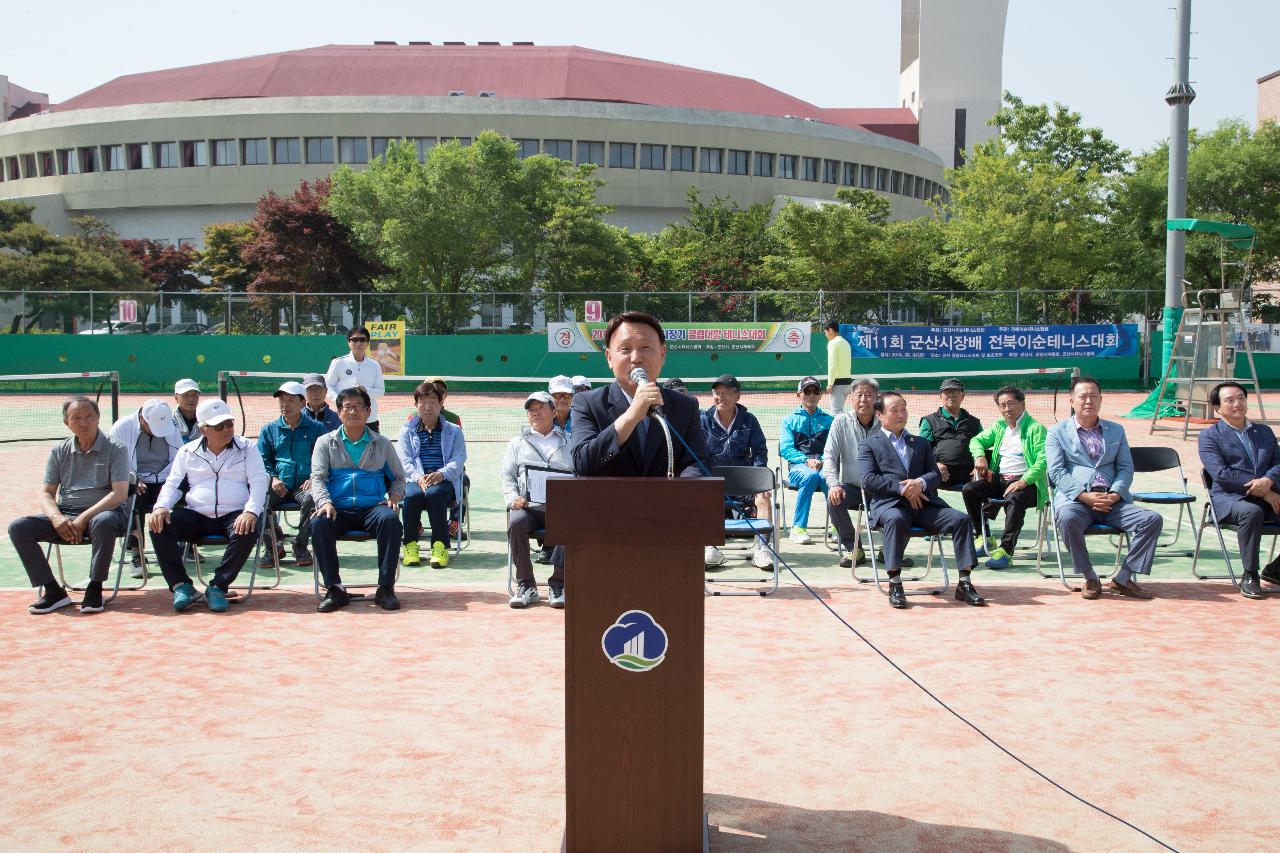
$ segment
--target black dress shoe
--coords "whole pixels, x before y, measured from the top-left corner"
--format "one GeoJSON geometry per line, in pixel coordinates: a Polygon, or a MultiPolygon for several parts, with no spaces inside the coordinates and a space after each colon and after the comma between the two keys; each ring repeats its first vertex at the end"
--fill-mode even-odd
{"type": "Polygon", "coordinates": [[[976,590],[970,580],[965,579],[958,581],[955,594],[955,599],[972,606],[982,606],[986,604],[985,600],[976,590]]]}
{"type": "Polygon", "coordinates": [[[400,609],[400,603],[392,586],[379,586],[375,595],[375,602],[381,609],[393,611],[400,609]]]}
{"type": "Polygon", "coordinates": [[[1242,576],[1239,588],[1241,593],[1245,598],[1254,599],[1260,599],[1264,598],[1260,583],[1259,578],[1251,573],[1247,573],[1242,576]]]}
{"type": "Polygon", "coordinates": [[[1277,560],[1270,563],[1263,569],[1260,576],[1261,580],[1276,585],[1280,585],[1280,557],[1277,560]]]}
{"type": "Polygon", "coordinates": [[[905,593],[902,583],[899,581],[889,581],[889,604],[896,609],[905,609],[910,606],[905,593]]]}
{"type": "Polygon", "coordinates": [[[340,586],[335,586],[327,589],[326,594],[322,601],[318,605],[317,610],[323,613],[332,612],[347,606],[351,600],[350,596],[345,589],[340,586]]]}

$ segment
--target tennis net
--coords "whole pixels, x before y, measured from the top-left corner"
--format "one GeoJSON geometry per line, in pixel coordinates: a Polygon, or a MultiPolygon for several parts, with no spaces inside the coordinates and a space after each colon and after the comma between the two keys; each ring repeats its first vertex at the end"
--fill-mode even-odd
{"type": "MultiPolygon", "coordinates": [[[[899,391],[908,399],[912,431],[921,418],[939,406],[938,389],[944,378],[961,378],[968,390],[963,407],[986,425],[1001,417],[991,396],[997,388],[1012,384],[1026,391],[1027,411],[1048,426],[1067,414],[1067,387],[1072,368],[1059,367],[1010,370],[871,374],[883,391],[899,391]]],[[[529,392],[546,389],[548,377],[445,377],[450,390],[444,406],[459,415],[467,441],[509,441],[527,422],[522,405],[529,392]]],[[[256,436],[262,427],[280,416],[272,394],[283,382],[300,380],[299,374],[277,372],[225,371],[219,373],[220,396],[230,404],[243,435],[256,436]]],[[[797,386],[803,376],[737,376],[743,390],[740,402],[756,415],[771,443],[778,438],[782,419],[798,407],[797,386]]],[[[423,379],[436,377],[385,377],[386,392],[379,402],[381,431],[394,440],[402,424],[415,412],[411,392],[423,379]]],[[[711,384],[717,377],[695,377],[682,380],[703,409],[712,404],[711,384]]],[[[589,377],[594,388],[612,381],[611,377],[589,377]]],[[[829,406],[829,398],[823,397],[822,408],[829,406]]]]}
{"type": "Polygon", "coordinates": [[[10,442],[61,439],[70,435],[62,419],[62,405],[69,396],[82,395],[96,401],[101,411],[101,430],[107,431],[119,416],[120,394],[119,374],[115,372],[84,372],[76,373],[0,375],[0,397],[5,403],[5,417],[0,420],[0,442],[10,442]]]}

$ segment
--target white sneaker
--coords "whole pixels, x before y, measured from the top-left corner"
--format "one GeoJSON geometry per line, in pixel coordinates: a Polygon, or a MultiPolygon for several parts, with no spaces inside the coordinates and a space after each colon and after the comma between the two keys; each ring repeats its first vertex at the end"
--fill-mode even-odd
{"type": "Polygon", "coordinates": [[[793,527],[789,536],[789,541],[793,544],[804,545],[808,545],[814,542],[808,533],[806,528],[798,527],[793,527]]]}
{"type": "Polygon", "coordinates": [[[537,603],[540,601],[540,595],[535,585],[523,586],[523,585],[517,588],[516,592],[509,601],[509,607],[516,609],[522,609],[537,603]]]}
{"type": "Polygon", "coordinates": [[[718,547],[714,546],[705,546],[704,551],[704,564],[709,567],[718,567],[724,565],[726,561],[725,557],[718,547]]]}
{"type": "Polygon", "coordinates": [[[773,558],[769,550],[761,546],[757,546],[756,550],[752,558],[752,564],[758,568],[772,570],[773,566],[773,558]]]}
{"type": "Polygon", "coordinates": [[[565,592],[563,587],[550,586],[548,601],[550,607],[554,609],[565,609],[565,592]]]}

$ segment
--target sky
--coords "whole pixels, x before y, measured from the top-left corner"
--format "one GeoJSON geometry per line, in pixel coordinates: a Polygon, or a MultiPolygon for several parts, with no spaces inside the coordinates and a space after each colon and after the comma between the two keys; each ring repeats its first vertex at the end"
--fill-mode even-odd
{"type": "MultiPolygon", "coordinates": [[[[894,0],[802,0],[797,4],[743,0],[734,3],[648,0],[640,4],[491,0],[477,4],[387,0],[369,4],[316,0],[295,4],[227,0],[191,5],[122,0],[80,6],[71,14],[54,13],[46,3],[10,0],[5,15],[5,49],[0,55],[0,72],[17,84],[64,100],[121,75],[327,44],[367,44],[373,41],[530,41],[545,45],[574,45],[748,77],[822,107],[897,106],[899,3],[894,0]]],[[[1174,0],[1010,0],[1004,55],[1004,87],[1030,103],[1063,103],[1132,152],[1147,150],[1168,137],[1169,109],[1162,100],[1173,76],[1174,0]]],[[[1280,69],[1280,3],[1275,0],[1198,0],[1192,4],[1191,80],[1198,96],[1191,108],[1191,126],[1209,129],[1226,117],[1254,122],[1257,78],[1280,69]]]]}

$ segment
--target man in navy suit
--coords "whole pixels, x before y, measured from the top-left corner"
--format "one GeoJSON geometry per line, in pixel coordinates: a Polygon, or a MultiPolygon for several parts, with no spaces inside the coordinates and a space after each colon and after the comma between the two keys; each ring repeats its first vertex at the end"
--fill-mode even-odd
{"type": "Polygon", "coordinates": [[[986,603],[971,584],[970,576],[976,560],[971,522],[965,513],[952,509],[936,495],[940,477],[931,443],[906,432],[907,402],[900,394],[890,392],[883,395],[882,430],[870,434],[858,445],[857,471],[868,501],[871,524],[881,527],[883,534],[882,551],[889,577],[889,599],[891,606],[901,609],[909,607],[900,576],[907,535],[912,526],[951,535],[959,578],[955,598],[975,607],[986,603]]]}
{"type": "Polygon", "coordinates": [[[1163,522],[1161,514],[1134,505],[1130,491],[1134,467],[1124,428],[1119,424],[1099,418],[1102,397],[1099,383],[1091,377],[1077,376],[1071,381],[1070,396],[1075,415],[1055,424],[1047,433],[1045,450],[1049,479],[1054,491],[1053,513],[1062,541],[1070,552],[1075,570],[1086,578],[1081,597],[1089,601],[1100,598],[1103,587],[1093,567],[1085,542],[1085,530],[1092,524],[1101,522],[1129,532],[1131,539],[1126,559],[1109,584],[1111,590],[1127,597],[1149,600],[1153,596],[1137,584],[1133,574],[1149,574],[1163,522]]]}
{"type": "Polygon", "coordinates": [[[689,395],[659,388],[654,382],[660,375],[666,355],[665,334],[656,318],[642,312],[625,312],[612,318],[605,329],[605,356],[616,380],[608,385],[575,395],[571,412],[571,448],[576,474],[584,476],[666,476],[668,469],[668,458],[663,428],[648,415],[653,406],[661,406],[670,426],[674,458],[673,471],[680,477],[697,477],[703,473],[698,464],[708,459],[697,400],[689,395]],[[638,386],[630,377],[636,367],[645,369],[649,381],[638,386]]]}
{"type": "Polygon", "coordinates": [[[1246,389],[1238,383],[1227,381],[1217,385],[1210,392],[1209,403],[1217,409],[1220,420],[1199,435],[1199,453],[1204,469],[1212,479],[1209,497],[1219,522],[1235,524],[1244,570],[1239,589],[1246,598],[1259,599],[1263,597],[1260,579],[1280,586],[1280,558],[1271,561],[1259,575],[1259,551],[1263,522],[1279,523],[1280,503],[1280,455],[1277,451],[1277,440],[1270,426],[1251,423],[1247,417],[1248,402],[1246,389]]]}

